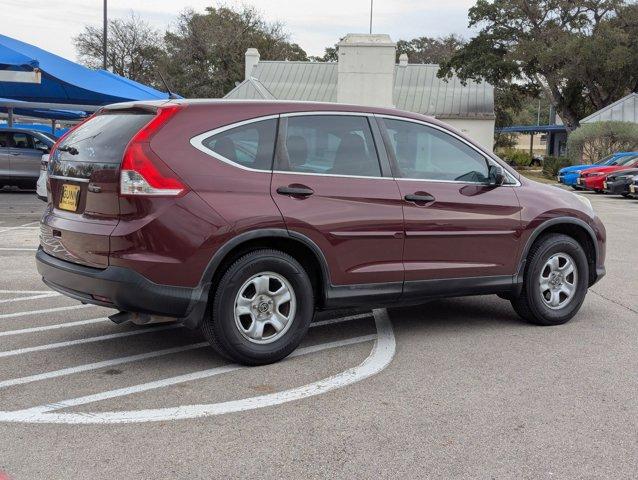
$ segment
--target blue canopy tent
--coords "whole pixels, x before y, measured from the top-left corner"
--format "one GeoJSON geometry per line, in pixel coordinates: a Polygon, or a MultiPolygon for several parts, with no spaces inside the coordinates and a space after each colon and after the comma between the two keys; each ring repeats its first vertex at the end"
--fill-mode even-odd
{"type": "Polygon", "coordinates": [[[104,70],[92,70],[36,47],[0,34],[0,70],[32,71],[39,68],[41,75],[41,83],[0,82],[0,97],[29,102],[45,103],[43,102],[99,106],[122,101],[168,99],[168,94],[104,70]]]}

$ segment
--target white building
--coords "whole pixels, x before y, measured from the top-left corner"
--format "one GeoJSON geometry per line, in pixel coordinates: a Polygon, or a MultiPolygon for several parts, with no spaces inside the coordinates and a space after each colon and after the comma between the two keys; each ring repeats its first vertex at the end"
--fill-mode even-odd
{"type": "Polygon", "coordinates": [[[431,116],[448,123],[492,151],[495,119],[494,110],[494,88],[489,84],[469,81],[464,86],[456,76],[446,81],[437,78],[438,64],[409,64],[406,55],[401,55],[399,64],[395,64],[396,46],[388,35],[349,34],[338,44],[338,62],[312,62],[260,61],[259,52],[253,47],[246,52],[245,79],[224,98],[239,99],[269,99],[334,102],[386,107],[392,107],[431,116]]]}

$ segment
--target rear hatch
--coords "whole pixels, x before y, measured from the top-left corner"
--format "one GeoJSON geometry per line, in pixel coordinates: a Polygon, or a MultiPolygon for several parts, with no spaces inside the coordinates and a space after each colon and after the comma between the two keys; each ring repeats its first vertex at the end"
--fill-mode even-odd
{"type": "Polygon", "coordinates": [[[46,252],[61,259],[93,267],[104,268],[108,266],[109,248],[109,237],[118,223],[120,211],[119,200],[120,167],[126,147],[136,133],[154,118],[156,111],[135,108],[126,110],[106,110],[90,118],[60,140],[51,153],[48,168],[51,195],[51,199],[41,225],[41,245],[46,252]]]}

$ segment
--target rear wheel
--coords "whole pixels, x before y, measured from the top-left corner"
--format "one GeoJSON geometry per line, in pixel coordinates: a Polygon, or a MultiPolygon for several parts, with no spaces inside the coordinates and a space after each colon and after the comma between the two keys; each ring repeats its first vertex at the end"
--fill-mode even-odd
{"type": "Polygon", "coordinates": [[[210,311],[202,326],[203,333],[215,350],[223,356],[243,364],[254,365],[273,363],[287,356],[299,345],[309,326],[314,312],[314,296],[310,280],[305,270],[293,257],[276,250],[256,250],[240,258],[228,269],[219,282],[210,311]]]}
{"type": "Polygon", "coordinates": [[[511,300],[512,306],[521,317],[532,323],[540,325],[559,325],[567,322],[578,312],[584,300],[588,286],[588,265],[585,253],[580,244],[571,237],[561,234],[550,234],[543,237],[535,243],[529,253],[524,278],[523,290],[520,296],[511,300]]]}

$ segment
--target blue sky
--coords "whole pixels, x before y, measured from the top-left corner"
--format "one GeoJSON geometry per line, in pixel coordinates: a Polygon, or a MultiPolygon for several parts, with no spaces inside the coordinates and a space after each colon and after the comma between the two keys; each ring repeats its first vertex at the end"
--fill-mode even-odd
{"type": "MultiPolygon", "coordinates": [[[[86,24],[102,25],[102,0],[2,0],[3,22],[0,33],[34,44],[72,60],[76,57],[71,38],[80,32],[86,24]]],[[[368,32],[370,0],[248,0],[243,2],[225,1],[227,5],[249,4],[258,8],[269,21],[281,20],[292,35],[292,40],[298,43],[311,55],[322,54],[324,47],[334,44],[339,38],[347,33],[368,32]]],[[[474,0],[419,1],[415,0],[374,0],[373,33],[388,33],[395,41],[401,38],[406,39],[424,35],[438,37],[454,32],[468,38],[471,34],[467,27],[467,10],[474,4],[474,0]]],[[[196,0],[108,0],[109,15],[113,17],[125,17],[133,11],[160,30],[171,27],[179,13],[188,7],[200,12],[207,6],[218,2],[196,0]]]]}

